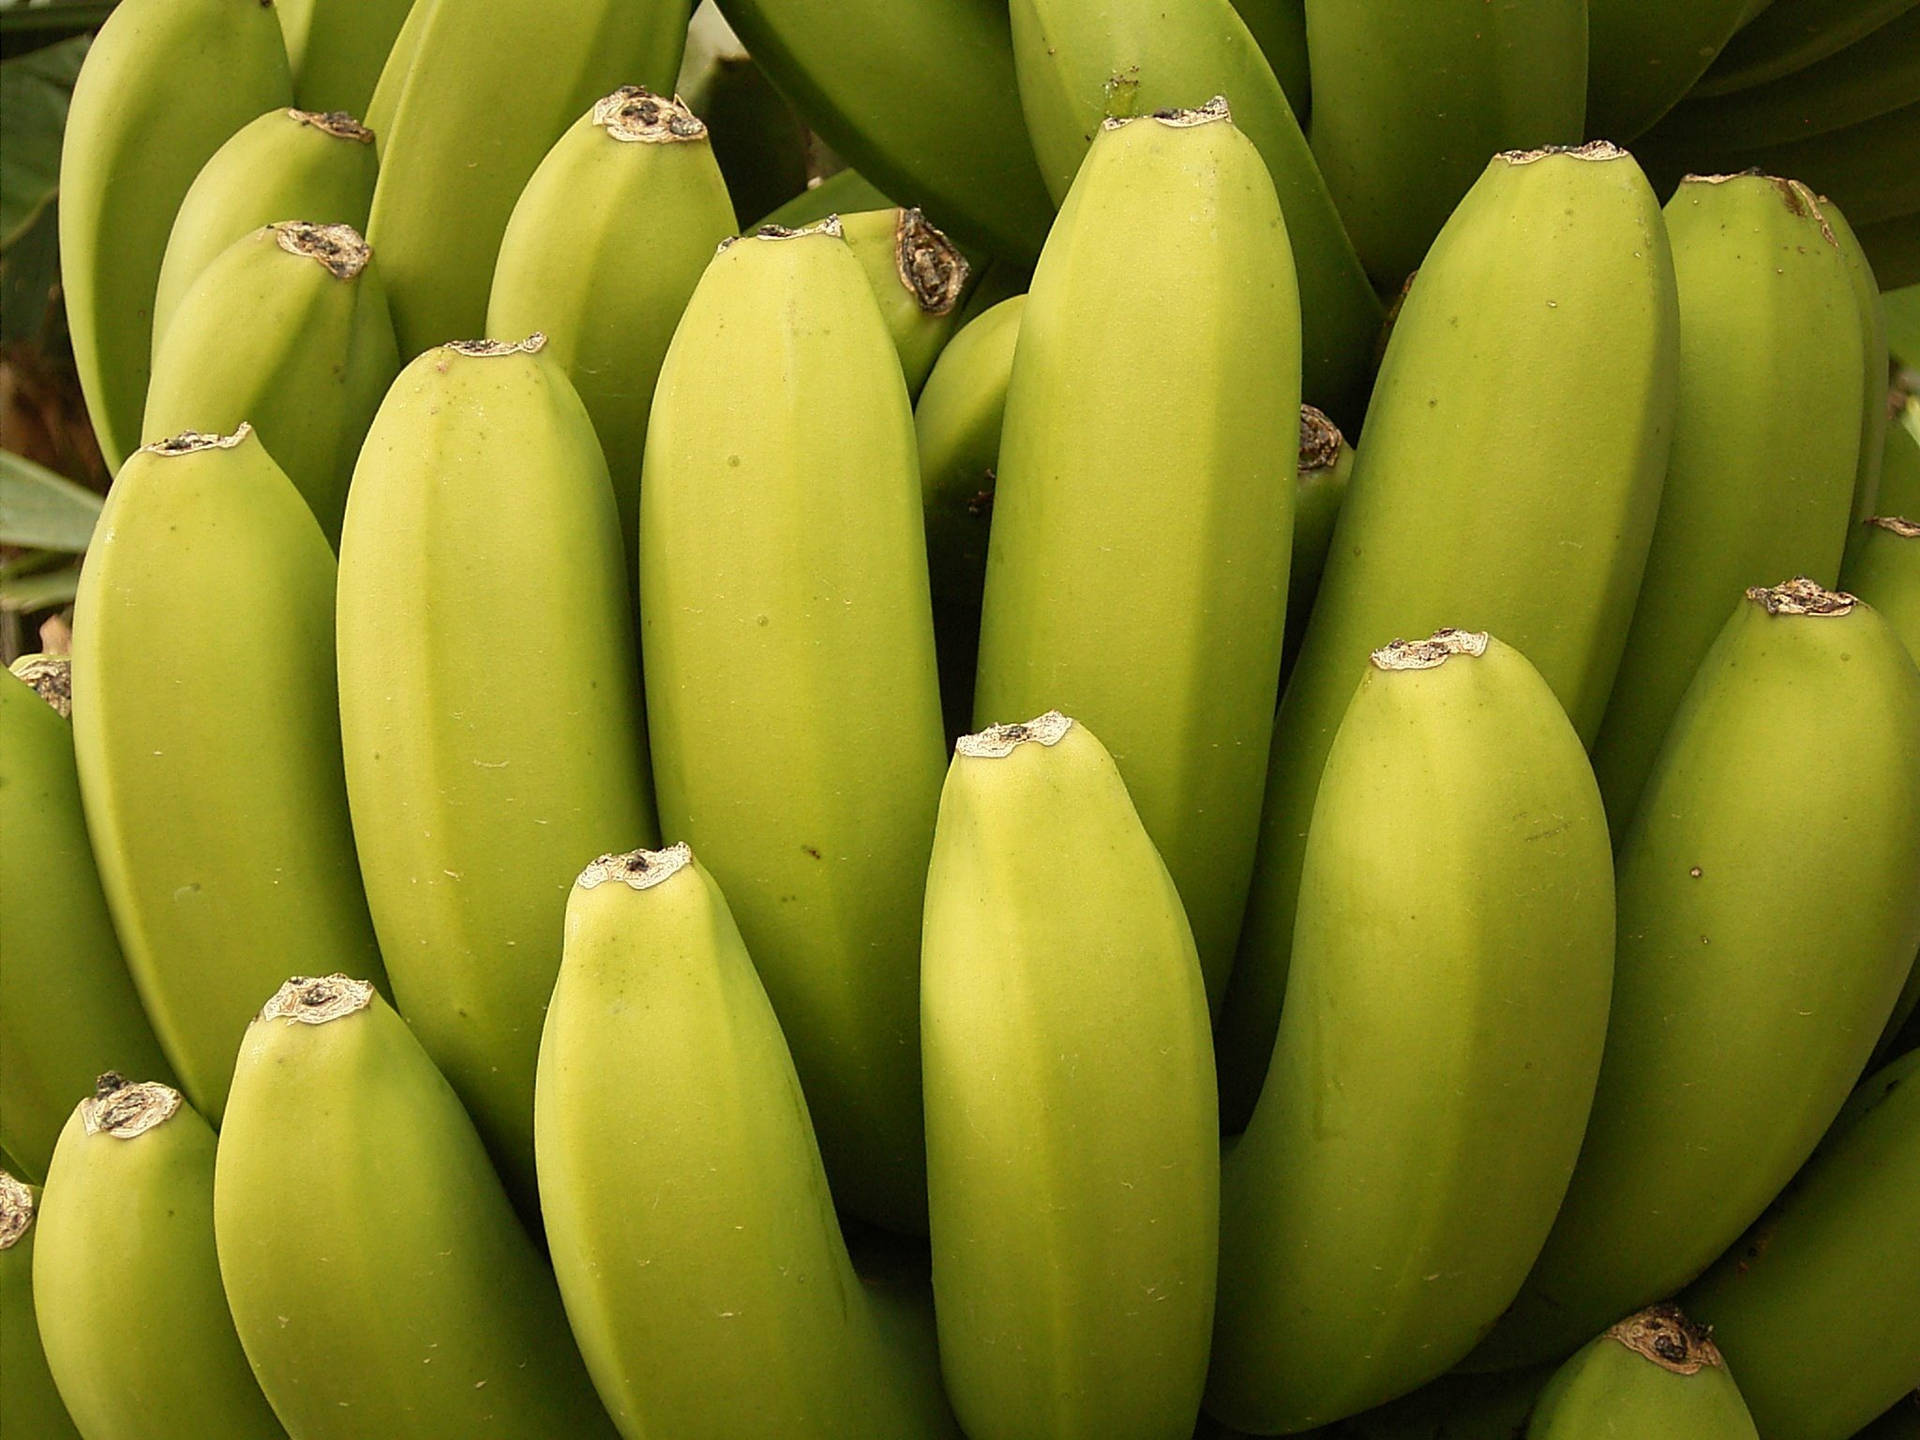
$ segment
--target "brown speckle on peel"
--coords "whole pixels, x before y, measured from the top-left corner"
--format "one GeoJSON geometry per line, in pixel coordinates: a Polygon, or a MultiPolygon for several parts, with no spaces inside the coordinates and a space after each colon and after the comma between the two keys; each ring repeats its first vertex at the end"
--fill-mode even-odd
{"type": "Polygon", "coordinates": [[[1704,875],[1702,868],[1698,866],[1694,866],[1689,869],[1689,874],[1691,878],[1700,878],[1704,875]]]}
{"type": "Polygon", "coordinates": [[[0,1171],[0,1251],[11,1249],[32,1225],[35,1211],[35,1200],[32,1192],[26,1184],[7,1172],[0,1171]]]}
{"type": "Polygon", "coordinates": [[[1869,518],[1865,523],[1889,532],[1903,539],[1920,539],[1920,523],[1904,517],[1892,516],[1877,516],[1869,518]]]}
{"type": "Polygon", "coordinates": [[[280,249],[290,254],[313,260],[339,280],[352,280],[359,275],[372,256],[371,248],[354,226],[343,224],[317,224],[301,221],[273,223],[267,227],[273,234],[280,249]]]}
{"type": "Polygon", "coordinates": [[[823,859],[822,853],[817,847],[810,845],[804,844],[800,847],[803,852],[816,861],[823,859]]]}
{"type": "Polygon", "coordinates": [[[999,759],[1011,755],[1021,744],[1034,743],[1046,748],[1056,745],[1074,725],[1073,720],[1055,709],[1026,722],[994,725],[982,731],[960,737],[955,746],[956,755],[979,759],[999,759]]]}
{"type": "Polygon", "coordinates": [[[1854,596],[1845,592],[1828,590],[1803,575],[1773,587],[1751,587],[1746,592],[1747,599],[1759,606],[1772,616],[1801,616],[1820,617],[1847,615],[1858,602],[1854,596]]]}
{"type": "Polygon", "coordinates": [[[627,84],[596,102],[591,113],[591,123],[604,129],[611,139],[627,143],[674,143],[700,140],[707,136],[707,128],[678,97],[663,97],[641,86],[627,84]]]}
{"type": "Polygon", "coordinates": [[[375,991],[370,983],[337,973],[324,977],[293,977],[283,985],[259,1012],[255,1023],[281,1018],[291,1024],[319,1025],[350,1016],[368,1008],[372,1002],[375,991]]]}
{"type": "Polygon", "coordinates": [[[128,1083],[119,1073],[109,1071],[97,1078],[95,1094],[80,1101],[80,1116],[85,1134],[90,1136],[104,1134],[116,1139],[131,1140],[166,1122],[179,1110],[182,1100],[180,1093],[159,1082],[128,1083]]]}
{"type": "Polygon", "coordinates": [[[289,117],[300,123],[320,130],[333,137],[357,143],[370,144],[374,141],[373,132],[345,111],[311,112],[292,108],[286,112],[289,117]]]}
{"type": "Polygon", "coordinates": [[[1326,414],[1312,405],[1303,404],[1301,408],[1299,434],[1298,472],[1303,475],[1331,469],[1337,464],[1344,441],[1342,433],[1326,414]]]}
{"type": "Polygon", "coordinates": [[[693,858],[690,848],[684,841],[662,850],[637,849],[629,852],[602,854],[585,868],[575,882],[576,889],[591,890],[611,881],[619,882],[636,891],[645,891],[663,883],[691,863],[693,858]]]}
{"type": "Polygon", "coordinates": [[[1509,165],[1521,165],[1533,163],[1554,156],[1565,156],[1577,160],[1601,162],[1627,158],[1628,152],[1611,142],[1604,140],[1594,140],[1578,146],[1547,146],[1534,149],[1499,152],[1494,158],[1509,165]]]}
{"type": "Polygon", "coordinates": [[[940,317],[951,312],[960,300],[970,274],[969,264],[959,249],[916,208],[903,208],[897,212],[895,235],[896,272],[903,286],[914,296],[923,312],[940,317]]]}
{"type": "Polygon", "coordinates": [[[1706,1368],[1721,1367],[1724,1363],[1708,1328],[1689,1320],[1678,1307],[1669,1303],[1653,1306],[1616,1324],[1606,1332],[1606,1336],[1653,1363],[1675,1374],[1692,1375],[1706,1368]]]}
{"type": "Polygon", "coordinates": [[[71,717],[71,659],[64,655],[31,654],[20,657],[11,667],[12,673],[36,692],[42,700],[64,718],[71,717]]]}
{"type": "Polygon", "coordinates": [[[233,434],[224,436],[211,433],[188,431],[140,447],[141,452],[169,458],[190,454],[210,449],[231,449],[241,444],[253,432],[250,423],[242,422],[233,434]]]}
{"type": "Polygon", "coordinates": [[[1472,632],[1449,628],[1437,631],[1426,640],[1410,641],[1398,639],[1371,654],[1370,661],[1375,668],[1384,672],[1427,670],[1437,668],[1456,656],[1476,658],[1485,654],[1490,638],[1487,632],[1472,632]]]}

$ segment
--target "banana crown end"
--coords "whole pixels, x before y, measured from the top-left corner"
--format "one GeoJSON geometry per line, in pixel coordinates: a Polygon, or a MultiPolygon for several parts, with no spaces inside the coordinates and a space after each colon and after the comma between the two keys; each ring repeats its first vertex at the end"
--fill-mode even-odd
{"type": "Polygon", "coordinates": [[[7,1172],[0,1171],[0,1251],[8,1250],[23,1237],[32,1224],[35,1212],[34,1195],[26,1184],[7,1172]]]}
{"type": "Polygon", "coordinates": [[[232,434],[223,436],[215,433],[188,431],[140,447],[141,452],[167,458],[191,454],[210,449],[232,449],[243,443],[252,432],[251,424],[243,421],[232,434]]]}
{"type": "Polygon", "coordinates": [[[691,863],[693,856],[688,844],[681,842],[657,852],[643,848],[623,853],[610,853],[599,856],[583,870],[575,883],[577,888],[590,890],[610,881],[618,881],[637,891],[644,891],[663,883],[691,863]]]}
{"type": "Polygon", "coordinates": [[[638,85],[624,85],[595,103],[591,112],[591,123],[604,129],[610,138],[618,142],[663,144],[694,141],[707,137],[707,127],[677,95],[666,98],[638,85]]]}
{"type": "Polygon", "coordinates": [[[1487,632],[1472,632],[1446,628],[1436,631],[1429,639],[1412,641],[1397,639],[1387,646],[1372,652],[1370,662],[1375,668],[1385,672],[1427,670],[1439,667],[1455,656],[1474,658],[1484,655],[1491,639],[1487,632]]]}
{"type": "Polygon", "coordinates": [[[1822,207],[1831,206],[1832,202],[1814,191],[1802,182],[1769,174],[1757,166],[1734,172],[1714,174],[1687,174],[1682,177],[1681,186],[1704,186],[1715,187],[1745,180],[1754,180],[1774,189],[1789,212],[1797,218],[1811,221],[1817,225],[1827,243],[1838,247],[1839,241],[1822,207]]]}
{"type": "Polygon", "coordinates": [[[97,1078],[95,1093],[80,1102],[79,1109],[84,1131],[89,1136],[104,1133],[116,1139],[133,1139],[166,1122],[179,1110],[182,1100],[180,1092],[158,1082],[131,1083],[117,1072],[108,1071],[97,1078]]]}
{"type": "Polygon", "coordinates": [[[1691,1320],[1675,1305],[1668,1303],[1651,1307],[1617,1323],[1606,1332],[1606,1336],[1660,1367],[1678,1375],[1693,1375],[1706,1368],[1723,1367],[1724,1360],[1712,1340],[1710,1329],[1691,1320]]]}
{"type": "Polygon", "coordinates": [[[19,657],[10,668],[12,673],[37,693],[41,699],[64,718],[71,717],[71,657],[64,655],[30,654],[19,657]]]}
{"type": "Polygon", "coordinates": [[[440,348],[468,358],[495,358],[519,354],[533,355],[541,351],[548,342],[544,332],[535,331],[519,341],[512,342],[493,339],[478,339],[445,341],[440,348]]]}
{"type": "Polygon", "coordinates": [[[1049,748],[1057,744],[1073,726],[1075,721],[1055,709],[1026,722],[992,725],[979,732],[961,736],[955,744],[955,754],[969,758],[994,759],[1007,757],[1022,744],[1030,742],[1049,748]]]}
{"type": "Polygon", "coordinates": [[[1626,150],[1610,141],[1593,140],[1578,146],[1551,145],[1534,149],[1505,151],[1496,154],[1493,159],[1514,166],[1529,164],[1554,156],[1562,156],[1585,161],[1610,161],[1630,157],[1626,150]]]}
{"type": "MultiPolygon", "coordinates": [[[[1920,539],[1920,523],[1904,517],[1894,516],[1873,516],[1863,523],[1891,532],[1902,539],[1920,539]]],[[[20,673],[20,662],[16,662],[16,673],[20,673]]]]}
{"type": "Polygon", "coordinates": [[[314,112],[291,108],[285,113],[294,121],[320,130],[332,137],[370,145],[375,138],[373,132],[357,119],[345,111],[314,112]]]}
{"type": "Polygon", "coordinates": [[[1325,413],[1310,404],[1303,404],[1301,408],[1298,470],[1299,474],[1308,474],[1333,468],[1337,463],[1345,441],[1341,431],[1325,413]]]}
{"type": "Polygon", "coordinates": [[[903,208],[897,212],[895,243],[896,271],[904,287],[914,295],[922,311],[938,317],[950,313],[958,304],[970,275],[970,266],[965,257],[943,232],[928,222],[919,208],[903,208]]]}
{"type": "Polygon", "coordinates": [[[281,251],[314,261],[338,279],[351,280],[358,276],[372,257],[372,249],[357,229],[344,223],[317,223],[302,221],[273,222],[269,226],[281,251]]]}
{"type": "Polygon", "coordinates": [[[324,977],[292,977],[278,990],[257,1015],[256,1022],[282,1018],[291,1024],[321,1025],[366,1010],[372,1003],[374,989],[370,983],[337,973],[324,977]]]}
{"type": "MultiPolygon", "coordinates": [[[[1189,128],[1219,122],[1232,122],[1230,107],[1225,95],[1217,95],[1197,108],[1174,108],[1159,110],[1140,116],[1115,116],[1104,119],[1101,127],[1103,131],[1116,130],[1141,120],[1151,120],[1170,128],[1189,128]]],[[[1109,82],[1109,91],[1118,88],[1119,81],[1109,82]]]]}
{"type": "Polygon", "coordinates": [[[1857,597],[1845,592],[1828,590],[1809,578],[1800,576],[1776,586],[1748,588],[1746,598],[1773,616],[1809,616],[1820,617],[1846,615],[1858,602],[1857,597]]]}
{"type": "Polygon", "coordinates": [[[723,253],[736,243],[748,240],[763,240],[770,241],[789,240],[819,234],[844,241],[844,231],[839,215],[834,213],[813,224],[799,227],[790,227],[774,224],[763,225],[751,232],[722,239],[715,253],[723,253]]]}

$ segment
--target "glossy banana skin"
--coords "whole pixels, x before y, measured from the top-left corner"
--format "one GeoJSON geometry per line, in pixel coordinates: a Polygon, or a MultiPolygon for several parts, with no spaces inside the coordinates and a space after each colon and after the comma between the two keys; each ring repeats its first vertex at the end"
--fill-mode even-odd
{"type": "Polygon", "coordinates": [[[1733,606],[1758,576],[1806,575],[1826,586],[1837,582],[1856,482],[1861,438],[1863,335],[1852,280],[1826,209],[1805,187],[1770,176],[1688,179],[1664,209],[1677,278],[1681,323],[1678,416],[1654,537],[1625,649],[1595,747],[1594,762],[1616,834],[1624,834],[1681,698],[1733,606]]]}
{"type": "Polygon", "coordinates": [[[959,324],[961,303],[973,276],[971,264],[959,249],[917,210],[891,208],[839,215],[842,234],[866,272],[897,349],[910,398],[918,396],[938,358],[959,324]]]}
{"type": "Polygon", "coordinates": [[[401,1018],[369,990],[364,1008],[341,1014],[352,979],[290,981],[247,1031],[219,1144],[214,1177],[214,1221],[221,1276],[247,1359],[290,1434],[311,1440],[472,1440],[477,1437],[615,1440],[570,1336],[554,1279],[520,1223],[460,1102],[401,1018]]]}
{"type": "Polygon", "coordinates": [[[1696,0],[1687,4],[1670,4],[1663,0],[1588,0],[1590,49],[1587,134],[1624,145],[1640,137],[1674,106],[1707,69],[1745,20],[1751,0],[1696,0]]]}
{"type": "Polygon", "coordinates": [[[1615,673],[1651,536],[1674,423],[1679,326],[1672,266],[1657,203],[1643,176],[1625,153],[1602,147],[1569,153],[1496,158],[1434,244],[1392,331],[1311,621],[1276,720],[1255,879],[1217,1040],[1228,1128],[1245,1123],[1273,1047],[1294,921],[1294,899],[1314,792],[1334,732],[1373,647],[1448,625],[1492,632],[1525,654],[1557,693],[1583,739],[1591,741],[1615,673]]]}
{"type": "Polygon", "coordinates": [[[1181,890],[1211,997],[1217,1004],[1232,960],[1259,823],[1258,803],[1277,690],[1292,530],[1293,458],[1297,454],[1299,306],[1284,220],[1258,151],[1223,115],[1170,122],[1148,117],[1108,126],[1095,141],[1055,224],[1024,309],[1007,392],[985,580],[974,710],[976,727],[1061,706],[1110,745],[1141,818],[1181,890]]]}
{"type": "Polygon", "coordinates": [[[1684,1286],[1739,1237],[1805,1161],[1868,1061],[1920,942],[1920,671],[1877,612],[1799,581],[1742,601],[1689,688],[1618,855],[1619,935],[1613,1010],[1598,1090],[1579,1165],[1554,1229],[1520,1297],[1473,1361],[1480,1367],[1529,1362],[1570,1346],[1620,1312],[1684,1286]]]}
{"type": "Polygon", "coordinates": [[[333,654],[334,560],[317,522],[251,430],[229,438],[142,449],[123,466],[96,527],[76,597],[72,664],[74,747],[87,825],[115,929],[161,1046],[197,1111],[217,1122],[247,1020],[287,964],[316,969],[348,959],[385,983],[354,852],[341,767],[333,654]]]}
{"type": "Polygon", "coordinates": [[[628,1440],[725,1440],[748,1435],[887,1440],[952,1433],[937,1383],[916,1386],[889,1354],[866,1289],[851,1266],[787,1045],[720,889],[684,847],[601,857],[582,874],[567,903],[565,955],[543,1033],[536,1124],[547,1238],[570,1321],[607,1408],[628,1440]]]}
{"type": "Polygon", "coordinates": [[[579,860],[610,836],[652,841],[655,830],[623,552],[613,491],[587,413],[559,365],[534,343],[438,349],[414,361],[393,385],[360,454],[343,534],[338,611],[340,718],[355,836],[372,913],[406,1018],[466,1104],[519,1201],[531,1209],[533,1092],[542,1016],[560,961],[562,915],[579,860]]]}
{"type": "Polygon", "coordinates": [[[169,1087],[108,1076],[73,1111],[61,1136],[42,1198],[34,1260],[35,1309],[48,1364],[69,1411],[90,1440],[268,1440],[285,1434],[251,1373],[230,1316],[216,1257],[213,1223],[215,1136],[208,1124],[169,1087]]]}
{"type": "Polygon", "coordinates": [[[1185,1440],[1196,1422],[1213,1312],[1218,1212],[1218,1135],[1206,1001],[1196,953],[1175,889],[1134,809],[1113,759],[1088,729],[1054,712],[1028,724],[998,727],[961,741],[944,789],[927,887],[922,1014],[935,1301],[946,1390],[971,1440],[1185,1440]]]}
{"type": "Polygon", "coordinates": [[[1730,41],[1693,90],[1692,96],[1706,98],[1729,94],[1800,72],[1866,38],[1913,8],[1917,0],[1775,0],[1764,17],[1753,20],[1730,41]]]}
{"type": "Polygon", "coordinates": [[[345,224],[364,231],[378,167],[372,133],[349,118],[277,107],[242,127],[207,161],[182,200],[168,237],[154,299],[153,349],[156,353],[182,298],[211,263],[236,242],[265,225],[288,220],[345,224]]]}
{"type": "Polygon", "coordinates": [[[67,1413],[48,1370],[35,1319],[32,1286],[35,1212],[39,1191],[0,1168],[0,1424],[38,1440],[83,1440],[67,1413]]]}
{"type": "MultiPolygon", "coordinates": [[[[358,115],[366,109],[389,52],[414,4],[414,0],[274,0],[292,70],[296,104],[318,111],[341,110],[358,115]]],[[[357,225],[363,221],[331,216],[357,225]]]]}
{"type": "Polygon", "coordinates": [[[1601,1440],[1605,1437],[1684,1437],[1688,1440],[1759,1440],[1754,1421],[1726,1363],[1703,1333],[1691,1331],[1687,1320],[1671,1307],[1660,1307],[1656,1322],[1666,1328],[1672,1358],[1624,1344],[1616,1332],[1644,1318],[1636,1316],[1593,1340],[1566,1362],[1541,1393],[1525,1431],[1525,1440],[1601,1440]],[[1672,1336],[1687,1330],[1688,1340],[1676,1343],[1672,1336]]]}
{"type": "Polygon", "coordinates": [[[641,502],[641,623],[654,772],[664,833],[685,837],[724,888],[790,1044],[839,1205],[862,1218],[908,1233],[925,1227],[917,1023],[919,914],[941,775],[940,717],[914,433],[897,355],[860,264],[829,228],[730,244],[706,270],[666,356],[650,421],[641,502]]]}
{"type": "Polygon", "coordinates": [[[234,132],[269,109],[290,105],[293,85],[273,8],[256,0],[128,0],[116,8],[90,47],[68,111],[61,154],[59,221],[62,287],[78,376],[105,462],[114,471],[137,445],[149,372],[156,286],[175,213],[202,166],[234,132]]]}
{"type": "MultiPolygon", "coordinates": [[[[64,713],[13,672],[0,677],[0,932],[4,932],[5,964],[0,966],[0,1144],[26,1175],[43,1177],[72,1102],[106,1068],[173,1078],[141,1005],[113,930],[85,826],[74,759],[72,728],[64,713]]],[[[15,664],[50,677],[48,693],[62,694],[67,681],[65,657],[33,656],[15,664]]]]}
{"type": "Polygon", "coordinates": [[[440,343],[484,334],[490,284],[503,233],[521,190],[555,141],[597,98],[628,82],[667,92],[679,67],[689,9],[687,0],[563,0],[418,0],[377,85],[369,112],[380,150],[380,167],[367,234],[382,257],[401,354],[407,360],[440,343]]]}
{"type": "Polygon", "coordinates": [[[1381,1404],[1432,1380],[1464,1356],[1514,1297],[1547,1233],[1571,1175],[1599,1070],[1612,976],[1614,889],[1605,814],[1582,747],[1552,691],[1520,653],[1494,638],[1447,633],[1376,653],[1347,710],[1321,779],[1304,866],[1289,986],[1272,1066],[1248,1130],[1226,1157],[1222,1182],[1222,1284],[1208,1395],[1209,1412],[1254,1433],[1294,1432],[1381,1404]]]}
{"type": "Polygon", "coordinates": [[[299,491],[331,544],[337,547],[350,482],[361,445],[400,363],[378,263],[352,227],[270,224],[240,239],[206,267],[181,299],[174,324],[157,347],[142,438],[148,444],[192,428],[229,432],[247,421],[299,491]]]}

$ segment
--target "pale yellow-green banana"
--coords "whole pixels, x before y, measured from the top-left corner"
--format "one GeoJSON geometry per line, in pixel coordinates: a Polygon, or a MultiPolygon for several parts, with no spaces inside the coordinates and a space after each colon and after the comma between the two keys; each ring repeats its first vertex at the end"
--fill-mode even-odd
{"type": "Polygon", "coordinates": [[[1753,1419],[1707,1328],[1695,1323],[1675,1306],[1661,1305],[1625,1318],[1580,1350],[1552,1377],[1537,1401],[1524,1433],[1527,1440],[1722,1440],[1760,1440],[1753,1419]]]}
{"type": "Polygon", "coordinates": [[[142,435],[150,443],[187,430],[230,431],[250,421],[259,440],[298,489],[331,544],[337,546],[350,482],[360,446],[400,363],[377,260],[352,226],[289,221],[269,224],[236,241],[203,270],[181,299],[174,324],[157,346],[142,435]]]}
{"type": "Polygon", "coordinates": [[[918,395],[959,321],[959,306],[972,278],[972,268],[963,253],[917,209],[892,208],[838,215],[843,237],[865,270],[898,351],[910,399],[918,395]]]}
{"type": "Polygon", "coordinates": [[[35,1311],[48,1365],[69,1412],[88,1440],[278,1440],[284,1433],[249,1369],[228,1309],[215,1251],[213,1204],[216,1135],[175,1089],[156,1082],[131,1082],[111,1071],[74,1108],[63,1131],[41,1199],[34,1262],[35,1311]]]}
{"type": "Polygon", "coordinates": [[[460,1102],[401,1018],[364,981],[337,976],[291,979],[270,998],[246,1033],[215,1161],[214,1222],[221,1277],[246,1358],[289,1434],[302,1440],[615,1440],[571,1337],[553,1276],[519,1221],[460,1102]]]}
{"type": "Polygon", "coordinates": [[[1329,417],[1312,405],[1303,405],[1301,413],[1292,546],[1289,570],[1282,672],[1283,681],[1298,653],[1326,565],[1334,529],[1353,470],[1355,451],[1329,417]]]}
{"type": "Polygon", "coordinates": [[[1217,1114],[1205,993],[1194,943],[1175,888],[1133,806],[1114,760],[1088,728],[1052,711],[1028,722],[995,726],[960,740],[943,791],[927,887],[921,1032],[925,1074],[934,1294],[946,1391],[970,1440],[1187,1440],[1197,1419],[1214,1308],[1219,1188],[1217,1114]]]}
{"type": "Polygon", "coordinates": [[[542,1016],[559,965],[565,900],[581,859],[611,836],[653,841],[655,830],[627,581],[613,490],[585,408],[536,335],[521,343],[475,342],[443,346],[415,360],[393,385],[362,448],[343,528],[337,617],[341,728],[355,843],[398,1006],[464,1101],[519,1201],[529,1206],[533,1195],[533,1090],[542,1016]]]}
{"type": "Polygon", "coordinates": [[[713,151],[740,227],[803,193],[807,189],[812,141],[803,121],[755,63],[712,0],[701,0],[690,20],[685,48],[673,94],[707,125],[713,151]]]}
{"type": "Polygon", "coordinates": [[[996,474],[973,708],[976,727],[1058,706],[1074,714],[1109,746],[1145,826],[1180,890],[1214,1005],[1224,991],[1250,879],[1283,640],[1300,408],[1297,365],[1300,305],[1281,209],[1258,152],[1220,108],[1105,123],[1076,178],[1035,273],[1015,347],[996,474]]]}
{"type": "Polygon", "coordinates": [[[368,237],[381,255],[402,356],[409,359],[433,346],[483,333],[495,259],[515,201],[552,145],[598,98],[627,82],[668,93],[680,62],[689,8],[686,0],[417,0],[369,104],[381,164],[368,223],[368,237]]]}
{"type": "Polygon", "coordinates": [[[395,40],[414,5],[414,0],[274,0],[291,66],[296,103],[315,111],[342,110],[358,115],[365,110],[395,40]]]}
{"type": "Polygon", "coordinates": [[[1889,349],[1886,314],[1872,262],[1840,208],[1830,200],[1820,196],[1820,205],[1845,260],[1863,333],[1861,354],[1863,385],[1858,463],[1853,494],[1852,518],[1856,523],[1882,512],[1878,499],[1891,412],[1888,403],[1889,349]]]}
{"type": "Polygon", "coordinates": [[[1842,571],[1843,588],[1874,606],[1893,629],[1916,662],[1920,664],[1920,521],[1897,515],[1875,516],[1855,527],[1842,571]]]}
{"type": "Polygon", "coordinates": [[[1497,156],[1435,242],[1392,331],[1310,623],[1276,720],[1255,882],[1217,1041],[1228,1127],[1245,1122],[1273,1047],[1294,922],[1294,899],[1314,794],[1333,734],[1374,647],[1448,625],[1492,632],[1525,655],[1557,693],[1583,739],[1591,741],[1614,676],[1654,525],[1674,420],[1679,327],[1672,264],[1656,198],[1632,158],[1611,145],[1497,156]]]}
{"type": "Polygon", "coordinates": [[[34,1440],[83,1440],[64,1408],[47,1366],[37,1327],[32,1290],[32,1262],[37,1191],[4,1169],[0,1169],[0,1426],[10,1437],[17,1432],[34,1440]]]}
{"type": "Polygon", "coordinates": [[[1588,0],[1589,45],[1587,134],[1624,145],[1636,139],[1665,115],[1706,71],[1744,21],[1752,0],[1588,0]]]}
{"type": "Polygon", "coordinates": [[[1618,855],[1618,946],[1612,1014],[1594,1109],[1568,1196],[1525,1288],[1473,1361],[1477,1369],[1532,1362],[1564,1352],[1626,1310],[1675,1293],[1738,1238],[1806,1160],[1868,1061],[1920,944],[1920,672],[1886,622],[1867,605],[1802,580],[1751,592],[1737,606],[1684,698],[1618,855]]]}
{"type": "Polygon", "coordinates": [[[863,269],[830,221],[801,232],[766,230],[723,248],[698,285],[663,365],[650,420],[640,508],[640,612],[654,772],[664,833],[687,839],[725,890],[793,1052],[838,1204],[858,1216],[904,1231],[924,1229],[924,1167],[917,1036],[920,909],[941,776],[941,726],[914,427],[897,354],[863,269]]]}
{"type": "Polygon", "coordinates": [[[175,213],[203,165],[236,131],[269,109],[292,104],[292,82],[274,9],[255,0],[122,0],[94,39],[73,91],[62,143],[59,192],[61,284],[78,377],[104,461],[114,471],[137,445],[150,364],[156,286],[175,213]]]}

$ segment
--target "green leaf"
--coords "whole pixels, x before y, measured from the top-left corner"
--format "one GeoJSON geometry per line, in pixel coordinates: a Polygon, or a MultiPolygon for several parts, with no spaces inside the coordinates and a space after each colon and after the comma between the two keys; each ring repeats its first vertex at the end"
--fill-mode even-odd
{"type": "Polygon", "coordinates": [[[1920,284],[1883,294],[1890,353],[1904,369],[1920,371],[1920,284]]]}
{"type": "MultiPolygon", "coordinates": [[[[72,88],[91,38],[83,35],[0,62],[0,252],[12,246],[52,201],[57,190],[61,144],[72,88]]],[[[19,7],[0,11],[0,17],[10,17],[19,7]]]]}
{"type": "Polygon", "coordinates": [[[85,551],[103,503],[98,495],[40,465],[10,451],[0,450],[0,544],[77,553],[85,551]]]}
{"type": "Polygon", "coordinates": [[[71,562],[63,567],[18,578],[0,577],[0,610],[22,613],[58,608],[72,602],[76,594],[80,571],[79,562],[71,562]]]}

